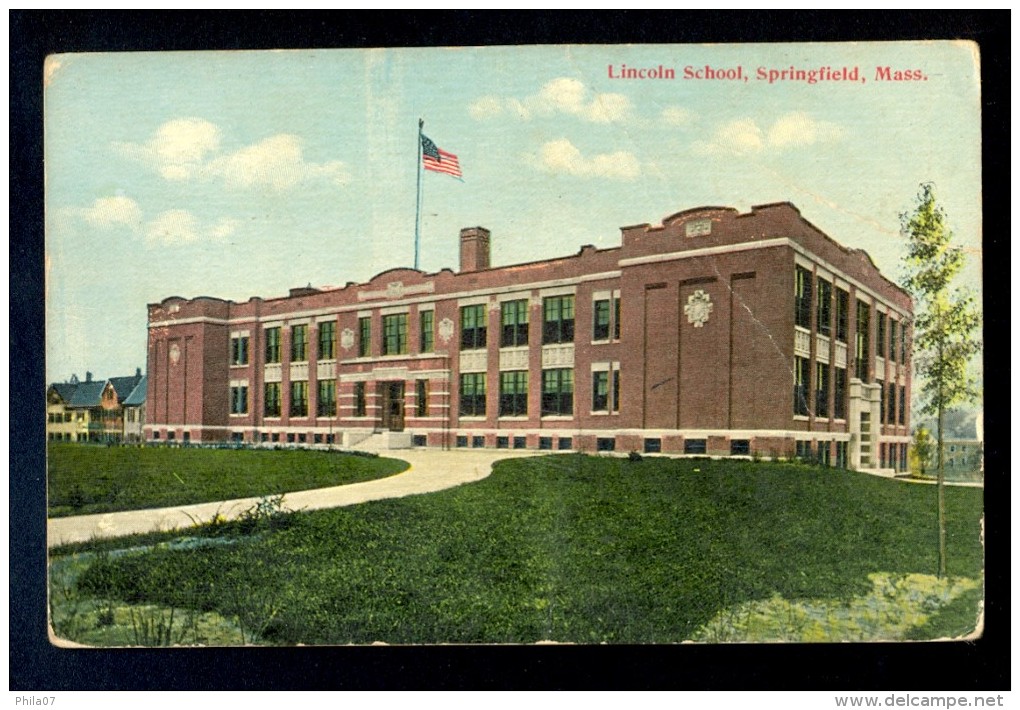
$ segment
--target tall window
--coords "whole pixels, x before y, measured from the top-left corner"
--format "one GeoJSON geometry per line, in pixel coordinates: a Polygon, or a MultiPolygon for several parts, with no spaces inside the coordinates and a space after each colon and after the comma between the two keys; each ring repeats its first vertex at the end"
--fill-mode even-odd
{"type": "Polygon", "coordinates": [[[870,370],[869,345],[870,315],[870,306],[865,302],[857,300],[856,317],[855,356],[856,377],[863,382],[867,382],[870,370]]]}
{"type": "Polygon", "coordinates": [[[276,382],[272,382],[264,384],[264,415],[267,417],[279,417],[281,413],[280,383],[276,382]]]}
{"type": "Polygon", "coordinates": [[[609,412],[609,377],[610,373],[607,369],[600,371],[594,371],[592,374],[592,411],[599,412],[609,412]]]}
{"type": "Polygon", "coordinates": [[[486,408],[486,373],[463,373],[460,377],[460,416],[484,416],[486,408]]]}
{"type": "Polygon", "coordinates": [[[889,351],[888,356],[890,360],[895,362],[898,355],[898,331],[899,325],[897,321],[890,318],[889,321],[889,351]]]}
{"type": "Polygon", "coordinates": [[[614,369],[612,375],[612,411],[619,412],[620,408],[620,371],[618,365],[614,369]]]}
{"type": "Polygon", "coordinates": [[[847,374],[845,368],[836,367],[834,381],[834,401],[833,414],[836,419],[846,419],[846,404],[847,374]]]}
{"type": "Polygon", "coordinates": [[[795,377],[794,388],[794,414],[807,416],[809,414],[808,399],[808,380],[809,376],[808,365],[809,361],[805,358],[799,357],[795,357],[795,366],[794,373],[795,377]]]}
{"type": "Polygon", "coordinates": [[[528,384],[528,371],[508,371],[500,373],[500,393],[499,416],[527,416],[528,384]]]}
{"type": "Polygon", "coordinates": [[[482,349],[486,347],[487,333],[487,307],[483,304],[461,307],[461,349],[465,350],[476,349],[482,349]]]}
{"type": "Polygon", "coordinates": [[[836,288],[836,337],[837,341],[846,343],[848,336],[849,302],[849,293],[842,289],[836,288]]]}
{"type": "Polygon", "coordinates": [[[308,381],[296,381],[290,383],[291,390],[290,413],[290,417],[306,417],[308,414],[308,381]]]}
{"type": "Polygon", "coordinates": [[[876,341],[877,357],[885,358],[887,356],[886,347],[886,339],[887,317],[885,313],[879,312],[877,315],[877,324],[876,341]]]}
{"type": "Polygon", "coordinates": [[[405,354],[408,352],[407,337],[408,314],[404,313],[387,315],[383,316],[383,355],[405,354]]]}
{"type": "Polygon", "coordinates": [[[231,365],[247,365],[249,361],[248,349],[249,347],[249,336],[240,336],[231,338],[231,365]]]}
{"type": "Polygon", "coordinates": [[[896,386],[893,382],[888,385],[888,392],[887,415],[886,422],[891,425],[896,424],[895,407],[897,397],[896,386]]]}
{"type": "Polygon", "coordinates": [[[900,352],[899,357],[899,361],[902,365],[906,363],[907,345],[907,326],[906,322],[902,322],[901,325],[900,352]]]}
{"type": "Polygon", "coordinates": [[[879,381],[880,391],[880,414],[879,421],[882,425],[887,422],[887,406],[886,387],[879,381]]]}
{"type": "Polygon", "coordinates": [[[424,417],[428,416],[428,379],[418,379],[416,382],[416,416],[420,417],[424,417]]]}
{"type": "Polygon", "coordinates": [[[307,325],[294,325],[291,330],[291,362],[302,362],[307,360],[307,347],[308,343],[307,336],[307,325]]]}
{"type": "Polygon", "coordinates": [[[543,304],[543,344],[564,343],[572,343],[574,339],[574,295],[545,298],[543,304]]]}
{"type": "Polygon", "coordinates": [[[620,305],[621,299],[617,297],[613,297],[613,309],[614,313],[613,324],[613,339],[618,340],[620,339],[621,325],[621,307],[620,305]]]}
{"type": "Polygon", "coordinates": [[[273,327],[265,329],[265,363],[277,363],[281,362],[281,327],[273,327]]]}
{"type": "Polygon", "coordinates": [[[899,396],[898,422],[901,426],[905,424],[906,402],[906,390],[905,386],[900,386],[899,391],[899,396]]]}
{"type": "Polygon", "coordinates": [[[528,344],[528,299],[509,301],[501,303],[501,347],[523,346],[528,344]]]}
{"type": "Polygon", "coordinates": [[[367,412],[366,395],[366,384],[363,382],[356,382],[354,385],[354,397],[355,401],[354,406],[354,417],[365,417],[367,412]]]}
{"type": "Polygon", "coordinates": [[[421,311],[419,315],[420,325],[420,352],[425,353],[434,351],[434,311],[429,310],[427,311],[421,311]]]}
{"type": "Polygon", "coordinates": [[[817,332],[822,335],[829,336],[831,332],[832,306],[832,286],[830,282],[824,279],[819,278],[817,281],[818,292],[817,315],[817,332]]]}
{"type": "Polygon", "coordinates": [[[593,330],[592,339],[595,341],[608,340],[610,336],[611,322],[611,312],[612,305],[610,300],[607,299],[603,300],[596,300],[593,304],[593,330]]]}
{"type": "Polygon", "coordinates": [[[811,284],[812,276],[811,272],[803,267],[797,266],[795,276],[795,321],[796,325],[804,328],[810,328],[810,320],[812,301],[812,288],[811,284]]]}
{"type": "Polygon", "coordinates": [[[317,416],[322,417],[332,417],[336,415],[336,387],[335,380],[318,380],[317,391],[317,416]]]}
{"type": "Polygon", "coordinates": [[[319,323],[318,329],[318,360],[329,360],[335,358],[335,333],[336,323],[333,321],[327,321],[319,323]]]}
{"type": "Polygon", "coordinates": [[[231,414],[248,414],[248,388],[245,384],[240,386],[234,386],[230,388],[231,396],[231,414]]]}
{"type": "Polygon", "coordinates": [[[825,418],[829,416],[828,396],[830,368],[828,364],[821,363],[817,363],[815,402],[815,413],[817,417],[825,418]]]}
{"type": "Polygon", "coordinates": [[[359,357],[368,357],[371,353],[371,317],[361,317],[359,320],[359,357]]]}
{"type": "Polygon", "coordinates": [[[565,415],[569,416],[573,414],[574,373],[572,369],[549,369],[542,371],[542,415],[565,415]]]}

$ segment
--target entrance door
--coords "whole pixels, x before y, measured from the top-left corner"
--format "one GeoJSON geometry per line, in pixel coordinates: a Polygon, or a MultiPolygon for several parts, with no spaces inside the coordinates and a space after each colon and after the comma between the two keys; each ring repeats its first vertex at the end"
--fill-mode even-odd
{"type": "Polygon", "coordinates": [[[404,408],[405,386],[404,382],[383,382],[383,428],[398,432],[404,430],[404,408]]]}

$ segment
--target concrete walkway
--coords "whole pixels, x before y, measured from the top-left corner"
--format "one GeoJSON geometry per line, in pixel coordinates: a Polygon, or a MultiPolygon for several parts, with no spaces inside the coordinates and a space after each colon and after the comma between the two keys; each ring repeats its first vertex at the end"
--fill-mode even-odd
{"type": "MultiPolygon", "coordinates": [[[[450,451],[402,450],[379,452],[383,455],[408,462],[411,467],[402,473],[385,478],[335,487],[287,493],[284,498],[284,508],[295,511],[341,507],[376,500],[433,492],[480,480],[490,475],[494,462],[505,458],[537,455],[535,451],[467,449],[450,451]]],[[[97,538],[107,538],[146,532],[175,530],[210,521],[218,514],[228,519],[234,519],[257,503],[260,497],[150,509],[49,519],[47,525],[48,547],[97,538]]]]}

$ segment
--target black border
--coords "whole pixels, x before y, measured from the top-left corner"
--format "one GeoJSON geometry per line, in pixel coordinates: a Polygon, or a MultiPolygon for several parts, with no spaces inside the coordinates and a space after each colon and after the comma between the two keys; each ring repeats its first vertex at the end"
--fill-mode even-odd
{"type": "Polygon", "coordinates": [[[601,13],[388,13],[384,14],[257,12],[68,12],[11,10],[10,18],[10,515],[10,690],[586,689],[781,690],[1009,689],[1009,484],[1004,442],[1009,440],[1006,387],[990,386],[985,392],[986,464],[987,607],[985,637],[970,643],[787,646],[435,647],[139,650],[69,650],[52,647],[46,638],[45,599],[44,410],[44,347],[42,119],[42,65],[45,55],[57,52],[576,43],[580,44],[968,39],[980,44],[983,114],[986,383],[1008,382],[1009,278],[998,278],[1009,254],[1008,135],[1009,12],[937,12],[601,13]]]}

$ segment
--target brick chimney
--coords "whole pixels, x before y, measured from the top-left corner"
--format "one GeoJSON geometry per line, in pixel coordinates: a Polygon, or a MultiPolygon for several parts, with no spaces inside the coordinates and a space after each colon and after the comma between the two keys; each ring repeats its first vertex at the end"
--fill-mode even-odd
{"type": "Polygon", "coordinates": [[[464,273],[488,268],[490,264],[490,231],[482,227],[473,227],[460,230],[460,272],[464,273]]]}

